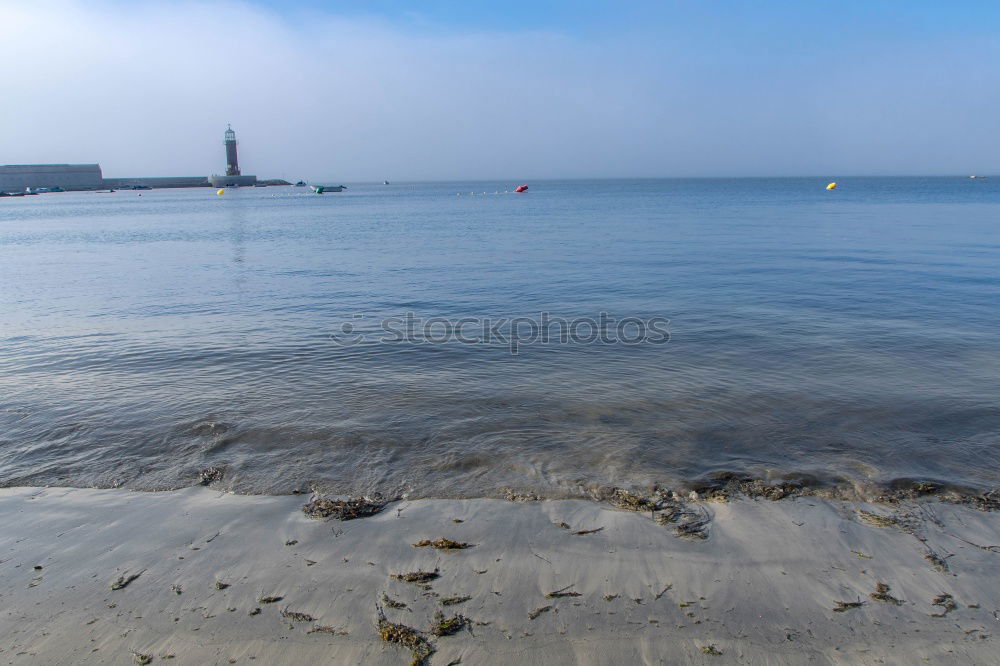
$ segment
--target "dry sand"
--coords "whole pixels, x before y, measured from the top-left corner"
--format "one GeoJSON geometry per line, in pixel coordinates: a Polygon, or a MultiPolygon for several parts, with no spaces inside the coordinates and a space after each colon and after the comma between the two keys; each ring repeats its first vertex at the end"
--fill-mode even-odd
{"type": "Polygon", "coordinates": [[[408,664],[410,650],[381,640],[376,624],[380,605],[389,621],[426,632],[438,611],[467,618],[468,626],[452,636],[427,636],[433,664],[522,664],[929,663],[997,664],[1000,660],[1000,515],[933,500],[886,507],[806,498],[781,501],[739,499],[726,503],[695,503],[696,510],[712,515],[708,540],[681,539],[643,513],[631,513],[589,501],[420,500],[395,502],[374,517],[343,522],[310,519],[301,512],[306,496],[236,496],[200,487],[158,494],[114,490],[17,488],[0,490],[0,662],[12,664],[131,664],[149,656],[152,664],[408,664]],[[443,537],[476,545],[463,551],[444,552],[411,544],[443,537]],[[438,570],[428,589],[391,578],[392,574],[438,570]],[[897,522],[883,528],[859,512],[896,516],[897,522]],[[862,606],[835,613],[838,602],[861,602],[862,606]],[[124,587],[112,591],[112,583],[139,574],[124,587]],[[469,597],[464,602],[442,607],[448,597],[469,597]],[[383,595],[407,607],[393,609],[383,595]],[[883,582],[881,600],[870,597],[883,582]]]}

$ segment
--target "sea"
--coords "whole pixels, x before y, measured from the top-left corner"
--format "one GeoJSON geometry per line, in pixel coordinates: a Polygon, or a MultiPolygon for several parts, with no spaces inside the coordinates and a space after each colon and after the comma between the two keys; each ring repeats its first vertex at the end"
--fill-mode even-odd
{"type": "Polygon", "coordinates": [[[602,488],[682,487],[731,476],[876,488],[916,479],[978,490],[1000,483],[1000,179],[961,177],[879,178],[820,178],[531,181],[525,193],[514,194],[518,181],[352,184],[343,192],[321,194],[293,187],[58,193],[0,199],[0,484],[117,487],[156,491],[212,481],[213,487],[243,493],[315,492],[416,497],[499,497],[512,488],[546,497],[584,496],[602,488]]]}

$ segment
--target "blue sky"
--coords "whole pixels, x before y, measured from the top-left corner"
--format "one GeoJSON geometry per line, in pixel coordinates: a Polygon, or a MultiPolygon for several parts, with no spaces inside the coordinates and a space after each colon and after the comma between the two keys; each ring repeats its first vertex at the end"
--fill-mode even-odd
{"type": "Polygon", "coordinates": [[[770,0],[766,1],[674,0],[619,2],[600,2],[593,0],[474,2],[428,0],[418,3],[396,0],[293,0],[257,0],[254,4],[285,14],[321,12],[356,18],[373,17],[413,26],[435,26],[439,29],[497,29],[510,30],[537,29],[599,34],[618,29],[659,31],[671,23],[682,29],[697,29],[711,23],[725,31],[740,32],[749,24],[758,28],[771,26],[784,33],[787,27],[808,26],[820,32],[838,32],[848,28],[896,26],[905,30],[979,29],[986,35],[995,27],[984,23],[984,19],[1000,19],[1000,4],[983,0],[965,0],[957,4],[928,0],[841,0],[835,3],[770,0]]]}
{"type": "Polygon", "coordinates": [[[0,162],[99,161],[109,175],[198,174],[220,169],[218,139],[228,121],[239,132],[244,166],[262,176],[341,180],[673,176],[1000,173],[1000,133],[997,129],[1000,2],[723,2],[719,1],[494,3],[366,1],[328,2],[113,0],[0,0],[0,59],[24,64],[25,76],[5,81],[12,104],[0,105],[0,162]]]}

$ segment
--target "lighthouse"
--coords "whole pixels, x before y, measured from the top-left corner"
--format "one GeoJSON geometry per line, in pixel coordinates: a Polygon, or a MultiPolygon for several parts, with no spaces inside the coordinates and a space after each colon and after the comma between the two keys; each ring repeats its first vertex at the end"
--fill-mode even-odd
{"type": "Polygon", "coordinates": [[[227,165],[226,172],[226,176],[237,176],[241,175],[238,163],[237,144],[235,133],[229,124],[225,133],[224,146],[225,144],[227,165]]]}
{"type": "Polygon", "coordinates": [[[228,124],[224,136],[224,143],[226,154],[226,168],[224,176],[216,175],[210,176],[209,181],[212,186],[221,188],[228,187],[251,186],[257,183],[256,175],[242,175],[238,161],[237,140],[232,126],[228,124]]]}

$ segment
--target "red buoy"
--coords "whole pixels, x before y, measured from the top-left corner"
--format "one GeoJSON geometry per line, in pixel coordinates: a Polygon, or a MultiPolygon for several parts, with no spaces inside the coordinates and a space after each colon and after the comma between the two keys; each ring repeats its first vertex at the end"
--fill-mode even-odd
{"type": "Polygon", "coordinates": [[[516,193],[522,193],[528,190],[528,185],[524,184],[517,187],[515,190],[516,193]]]}

